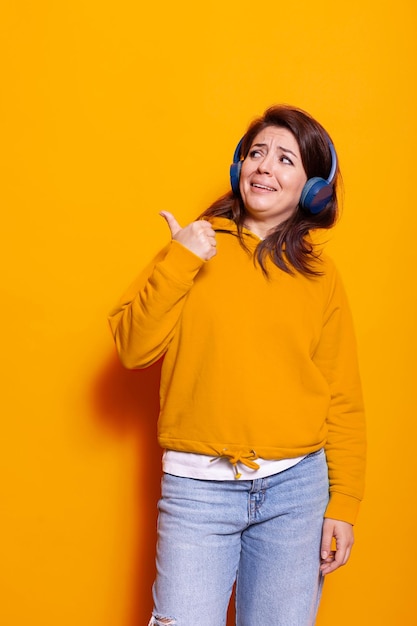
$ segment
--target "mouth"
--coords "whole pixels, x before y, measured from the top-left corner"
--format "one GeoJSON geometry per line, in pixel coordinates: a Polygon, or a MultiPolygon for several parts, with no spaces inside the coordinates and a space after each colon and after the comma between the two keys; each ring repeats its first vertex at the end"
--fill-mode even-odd
{"type": "Polygon", "coordinates": [[[276,190],[277,189],[268,186],[257,183],[251,183],[251,187],[266,191],[275,192],[276,190]]]}

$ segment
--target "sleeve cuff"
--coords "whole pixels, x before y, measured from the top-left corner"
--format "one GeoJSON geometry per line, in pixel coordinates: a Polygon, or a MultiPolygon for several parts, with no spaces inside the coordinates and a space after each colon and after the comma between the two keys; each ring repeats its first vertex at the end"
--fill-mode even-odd
{"type": "Polygon", "coordinates": [[[325,513],[325,517],[347,522],[354,525],[359,511],[360,502],[357,498],[336,492],[330,493],[330,500],[325,513]]]}
{"type": "Polygon", "coordinates": [[[160,272],[162,271],[171,277],[185,283],[192,282],[195,276],[205,263],[203,259],[178,242],[173,240],[164,259],[158,264],[160,272]]]}

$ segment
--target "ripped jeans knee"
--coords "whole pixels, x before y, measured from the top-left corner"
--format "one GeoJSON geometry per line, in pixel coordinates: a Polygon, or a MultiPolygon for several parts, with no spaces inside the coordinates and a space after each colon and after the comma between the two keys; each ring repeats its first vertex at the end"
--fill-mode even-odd
{"type": "Polygon", "coordinates": [[[150,620],[148,626],[175,626],[176,622],[175,618],[166,617],[158,615],[153,615],[150,620]]]}

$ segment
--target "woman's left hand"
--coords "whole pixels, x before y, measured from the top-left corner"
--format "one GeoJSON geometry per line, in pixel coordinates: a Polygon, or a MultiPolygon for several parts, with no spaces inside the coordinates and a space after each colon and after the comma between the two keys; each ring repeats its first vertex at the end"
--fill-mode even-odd
{"type": "Polygon", "coordinates": [[[321,563],[320,570],[323,575],[329,574],[347,563],[354,541],[354,536],[352,524],[346,522],[329,518],[325,518],[323,524],[321,550],[321,563]],[[334,550],[331,549],[333,537],[334,537],[336,549],[334,550]]]}

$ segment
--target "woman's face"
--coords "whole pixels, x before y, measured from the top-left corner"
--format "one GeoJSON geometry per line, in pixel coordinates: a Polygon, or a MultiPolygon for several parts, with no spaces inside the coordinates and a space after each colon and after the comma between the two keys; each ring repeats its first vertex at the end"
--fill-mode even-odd
{"type": "Polygon", "coordinates": [[[274,126],[269,126],[262,130],[254,139],[247,156],[242,164],[240,179],[240,191],[247,214],[246,222],[249,226],[262,225],[268,229],[273,228],[291,216],[297,208],[303,187],[307,179],[301,159],[298,143],[294,136],[288,129],[274,126]]]}

